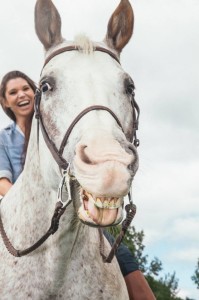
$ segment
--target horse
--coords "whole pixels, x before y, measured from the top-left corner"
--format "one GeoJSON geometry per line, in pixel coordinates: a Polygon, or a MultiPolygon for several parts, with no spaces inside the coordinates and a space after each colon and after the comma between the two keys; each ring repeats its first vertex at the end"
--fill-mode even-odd
{"type": "MultiPolygon", "coordinates": [[[[122,68],[120,62],[120,53],[132,36],[134,19],[132,7],[128,0],[121,0],[109,21],[105,38],[103,42],[93,42],[85,36],[78,36],[72,43],[63,38],[61,32],[61,17],[51,0],[37,0],[35,7],[35,27],[37,35],[45,50],[45,61],[35,99],[35,118],[32,123],[31,132],[24,169],[16,182],[3,199],[0,205],[1,223],[6,234],[4,240],[9,252],[0,238],[0,300],[15,299],[73,299],[107,299],[128,299],[128,293],[116,259],[109,264],[104,262],[100,253],[100,236],[98,228],[118,224],[122,219],[124,196],[128,194],[138,166],[138,161],[136,132],[137,120],[134,98],[134,84],[131,78],[122,68]],[[40,238],[48,228],[52,217],[50,235],[40,238]],[[36,243],[38,245],[31,251],[16,250],[30,247],[36,243]],[[54,210],[56,203],[62,205],[54,210]]],[[[103,245],[105,254],[111,249],[106,238],[103,245]]]]}

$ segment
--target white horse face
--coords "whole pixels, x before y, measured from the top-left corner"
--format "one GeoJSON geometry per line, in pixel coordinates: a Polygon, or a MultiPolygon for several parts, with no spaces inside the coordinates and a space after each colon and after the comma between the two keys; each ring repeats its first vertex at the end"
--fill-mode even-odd
{"type": "MultiPolygon", "coordinates": [[[[132,33],[133,19],[129,22],[125,35],[121,38],[121,33],[126,28],[119,28],[117,34],[112,29],[116,19],[124,14],[133,16],[132,9],[128,1],[121,1],[120,5],[109,21],[107,37],[104,43],[93,43],[84,37],[74,42],[82,51],[68,51],[55,56],[47,63],[42,72],[40,82],[42,93],[40,108],[44,125],[49,136],[58,149],[68,128],[79,113],[88,107],[95,105],[99,105],[109,108],[117,117],[123,128],[118,125],[114,117],[106,110],[93,110],[86,114],[77,122],[72,131],[62,155],[70,165],[70,171],[80,184],[81,205],[78,212],[80,219],[87,223],[95,225],[105,226],[118,223],[121,219],[122,214],[123,198],[128,192],[138,166],[138,158],[136,148],[131,144],[133,131],[133,119],[132,96],[134,84],[131,78],[123,70],[118,62],[108,54],[94,50],[96,46],[102,46],[117,55],[128,41],[132,33]]],[[[44,2],[38,0],[36,6],[36,28],[38,36],[47,50],[47,57],[55,51],[69,45],[69,41],[64,43],[60,33],[60,18],[58,13],[51,1],[44,2]],[[45,27],[41,22],[42,18],[51,28],[47,36],[45,27]],[[41,15],[44,7],[49,10],[49,14],[41,15]],[[51,20],[50,15],[54,17],[54,27],[51,20]],[[51,43],[49,38],[51,33],[51,43]]]]}

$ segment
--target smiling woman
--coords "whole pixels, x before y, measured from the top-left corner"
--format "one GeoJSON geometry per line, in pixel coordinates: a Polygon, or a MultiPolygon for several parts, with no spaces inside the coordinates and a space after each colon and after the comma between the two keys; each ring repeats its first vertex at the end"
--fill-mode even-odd
{"type": "Polygon", "coordinates": [[[24,158],[29,138],[32,119],[34,111],[34,95],[36,88],[36,86],[32,80],[25,74],[19,71],[11,71],[4,76],[1,83],[0,92],[0,102],[4,111],[14,122],[0,132],[0,194],[4,196],[14,182],[22,171],[24,158]]]}

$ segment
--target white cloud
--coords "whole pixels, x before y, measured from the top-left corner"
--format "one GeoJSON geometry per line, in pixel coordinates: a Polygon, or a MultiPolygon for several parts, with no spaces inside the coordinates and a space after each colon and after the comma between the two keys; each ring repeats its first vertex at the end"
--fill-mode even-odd
{"type": "Polygon", "coordinates": [[[197,300],[198,298],[198,291],[195,290],[197,289],[180,289],[179,294],[178,292],[178,296],[182,298],[183,299],[187,299],[185,298],[190,297],[191,299],[195,299],[197,300]]]}
{"type": "MultiPolygon", "coordinates": [[[[183,250],[175,249],[177,250],[169,253],[168,254],[169,260],[173,261],[171,262],[180,261],[184,263],[184,264],[188,262],[191,263],[196,264],[197,260],[199,256],[199,251],[198,247],[194,248],[188,247],[184,247],[184,249],[183,250]]],[[[193,268],[193,272],[194,274],[194,270],[193,268]]]]}
{"type": "Polygon", "coordinates": [[[199,167],[199,163],[194,162],[187,164],[176,162],[162,162],[148,161],[147,163],[143,162],[145,169],[141,167],[134,184],[136,193],[136,201],[141,200],[141,203],[138,202],[143,212],[150,210],[153,214],[155,219],[161,217],[161,222],[165,223],[176,215],[196,213],[199,208],[199,204],[197,196],[199,194],[199,190],[197,172],[199,167]]]}
{"type": "MultiPolygon", "coordinates": [[[[191,242],[196,244],[199,245],[199,234],[197,234],[199,231],[199,217],[197,216],[195,217],[190,217],[186,218],[186,217],[175,220],[172,225],[172,230],[170,234],[170,238],[172,238],[176,240],[177,241],[181,240],[185,241],[189,244],[191,242]]],[[[199,255],[199,249],[197,249],[198,257],[199,255]]]]}

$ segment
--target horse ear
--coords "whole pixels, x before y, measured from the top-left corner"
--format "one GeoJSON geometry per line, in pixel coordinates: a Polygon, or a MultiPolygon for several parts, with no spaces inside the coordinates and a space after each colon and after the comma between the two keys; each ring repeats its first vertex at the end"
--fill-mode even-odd
{"type": "Polygon", "coordinates": [[[35,8],[35,29],[38,37],[40,41],[41,41],[47,51],[50,47],[51,47],[56,45],[62,42],[63,40],[61,33],[61,19],[59,14],[56,8],[52,2],[51,0],[37,0],[35,8]]]}
{"type": "Polygon", "coordinates": [[[125,46],[127,44],[131,37],[133,32],[134,18],[133,10],[131,5],[128,0],[121,0],[120,4],[119,5],[114,12],[111,17],[108,24],[108,29],[105,41],[109,47],[113,48],[118,52],[120,53],[125,46]]]}

